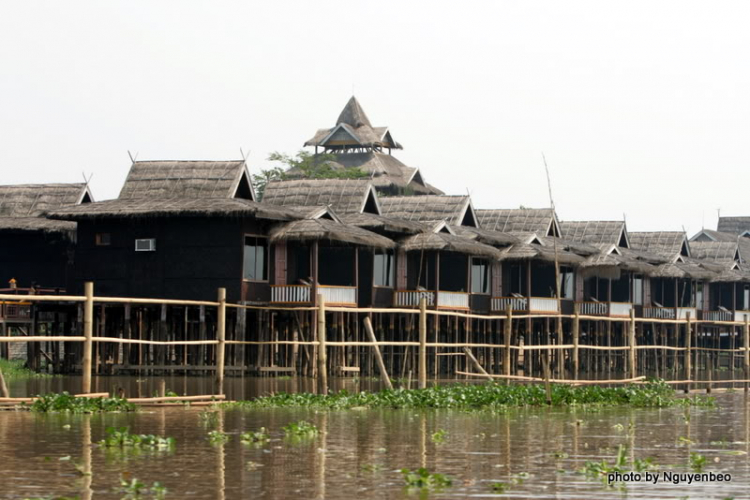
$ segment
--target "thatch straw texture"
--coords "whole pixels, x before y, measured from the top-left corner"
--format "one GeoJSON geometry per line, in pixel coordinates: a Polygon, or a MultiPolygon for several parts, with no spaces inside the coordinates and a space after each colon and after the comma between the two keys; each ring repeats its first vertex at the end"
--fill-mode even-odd
{"type": "Polygon", "coordinates": [[[544,236],[548,234],[551,227],[555,220],[555,215],[553,210],[549,208],[537,209],[480,209],[476,211],[480,226],[484,229],[502,232],[529,232],[544,236]]]}
{"type": "Polygon", "coordinates": [[[342,224],[326,219],[308,219],[289,222],[273,229],[270,233],[271,242],[287,240],[296,241],[319,241],[324,240],[340,242],[375,248],[394,248],[396,243],[385,237],[357,227],[342,224]]]}
{"type": "Polygon", "coordinates": [[[157,200],[171,198],[232,198],[241,182],[249,182],[244,161],[143,161],[133,163],[119,195],[120,200],[139,199],[157,200]]]}
{"type": "Polygon", "coordinates": [[[665,231],[659,231],[655,232],[630,232],[629,237],[631,248],[635,250],[641,250],[662,255],[673,258],[685,253],[689,256],[689,246],[687,238],[684,232],[675,231],[671,232],[665,231]],[[682,252],[684,247],[687,252],[682,252]]]}
{"type": "Polygon", "coordinates": [[[750,231],[750,217],[742,216],[721,216],[718,221],[717,230],[718,232],[729,233],[735,235],[739,235],[745,233],[746,231],[750,231]]]}
{"type": "Polygon", "coordinates": [[[469,196],[424,195],[422,196],[411,196],[383,197],[380,201],[383,215],[388,217],[420,222],[429,222],[444,221],[454,225],[460,225],[467,211],[471,209],[469,196]]]}
{"type": "Polygon", "coordinates": [[[474,256],[487,257],[494,259],[501,259],[503,255],[501,251],[491,246],[480,243],[447,233],[441,232],[426,232],[407,237],[399,242],[399,246],[407,251],[433,250],[438,251],[450,251],[474,256]]]}
{"type": "Polygon", "coordinates": [[[197,198],[189,199],[177,198],[164,200],[132,199],[114,200],[92,203],[50,211],[48,216],[55,219],[68,220],[78,220],[115,217],[151,217],[174,216],[250,216],[258,218],[273,220],[293,220],[300,217],[300,213],[289,209],[242,199],[220,198],[197,198]]]}
{"type": "Polygon", "coordinates": [[[355,97],[351,97],[340,114],[334,127],[326,129],[319,129],[312,139],[305,142],[304,146],[339,147],[344,146],[355,147],[359,146],[374,147],[384,147],[394,149],[402,149],[401,145],[393,140],[387,127],[373,127],[360,104],[355,97]]]}
{"type": "Polygon", "coordinates": [[[21,231],[32,231],[74,233],[76,228],[75,223],[49,220],[43,217],[45,211],[74,205],[91,200],[91,196],[86,185],[82,183],[73,183],[69,184],[35,184],[0,186],[0,231],[16,232],[21,231]]]}
{"type": "Polygon", "coordinates": [[[422,223],[392,218],[366,213],[348,214],[341,217],[342,222],[346,224],[363,228],[370,230],[377,230],[395,233],[412,234],[416,234],[424,231],[425,227],[422,223]]]}
{"type": "Polygon", "coordinates": [[[729,263],[734,262],[738,256],[739,250],[737,240],[733,241],[712,241],[708,242],[702,241],[694,241],[690,243],[691,255],[694,259],[707,260],[707,261],[729,263]]]}
{"type": "Polygon", "coordinates": [[[478,228],[462,226],[450,226],[450,230],[458,236],[476,241],[496,247],[504,247],[521,242],[518,236],[516,235],[494,231],[490,231],[478,228]]]}
{"type": "Polygon", "coordinates": [[[567,240],[577,241],[592,244],[606,244],[619,245],[625,233],[625,223],[622,221],[561,221],[560,225],[562,233],[567,240]]]}
{"type": "Polygon", "coordinates": [[[363,213],[368,199],[372,200],[373,210],[379,211],[377,196],[371,183],[367,180],[315,179],[280,181],[268,183],[263,194],[263,203],[267,203],[281,206],[331,206],[340,215],[363,213]]]}

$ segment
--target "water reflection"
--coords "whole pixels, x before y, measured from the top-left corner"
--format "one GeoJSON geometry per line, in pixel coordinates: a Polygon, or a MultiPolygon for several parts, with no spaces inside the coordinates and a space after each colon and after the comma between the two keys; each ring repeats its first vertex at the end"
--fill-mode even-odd
{"type": "MultiPolygon", "coordinates": [[[[750,485],[750,408],[743,392],[717,395],[718,409],[633,409],[623,408],[519,409],[497,414],[438,411],[353,410],[328,412],[280,409],[218,411],[215,418],[205,418],[206,408],[147,409],[137,414],[114,414],[87,416],[41,415],[19,412],[0,412],[0,479],[5,499],[54,495],[77,495],[83,498],[121,498],[115,491],[122,473],[150,485],[157,480],[169,488],[168,498],[214,499],[257,498],[355,498],[359,500],[406,497],[399,469],[424,467],[453,477],[454,486],[429,498],[458,498],[493,495],[491,484],[502,481],[510,486],[503,498],[622,498],[622,492],[603,489],[602,485],[575,472],[588,460],[612,460],[620,444],[627,446],[629,460],[650,457],[663,468],[685,473],[691,451],[708,457],[707,471],[732,473],[732,482],[694,485],[638,484],[628,486],[627,498],[743,498],[750,485]],[[113,456],[93,444],[102,439],[108,426],[128,426],[133,433],[168,435],[178,440],[174,453],[143,450],[135,455],[113,456]],[[319,434],[310,440],[290,441],[284,438],[283,426],[304,419],[318,426],[319,434]],[[272,441],[259,445],[241,444],[240,432],[269,428],[272,441]],[[212,444],[206,436],[211,429],[227,433],[231,437],[227,443],[212,444]],[[434,432],[445,430],[444,443],[432,438],[434,432]],[[80,476],[73,464],[92,474],[80,476]]],[[[276,391],[284,384],[252,383],[248,379],[233,389],[240,395],[276,391]]],[[[199,392],[195,381],[183,381],[182,390],[199,392]]],[[[144,394],[156,387],[141,383],[144,394]]],[[[176,380],[167,380],[167,387],[174,390],[176,380]]]]}

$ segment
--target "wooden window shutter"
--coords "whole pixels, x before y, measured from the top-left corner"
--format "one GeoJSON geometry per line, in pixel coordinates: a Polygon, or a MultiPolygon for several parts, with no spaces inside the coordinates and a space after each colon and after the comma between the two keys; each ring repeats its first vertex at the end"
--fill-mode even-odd
{"type": "Polygon", "coordinates": [[[502,263],[499,261],[494,261],[492,264],[492,297],[502,297],[502,263]]]}
{"type": "Polygon", "coordinates": [[[287,284],[287,247],[285,241],[280,241],[275,244],[275,261],[274,280],[274,284],[287,284]]]}
{"type": "Polygon", "coordinates": [[[580,270],[576,270],[574,281],[575,279],[574,287],[575,285],[574,300],[581,303],[584,299],[584,277],[580,270]]]}
{"type": "Polygon", "coordinates": [[[396,285],[398,290],[405,290],[407,287],[407,259],[406,252],[400,249],[399,249],[397,253],[397,281],[396,285]]]}

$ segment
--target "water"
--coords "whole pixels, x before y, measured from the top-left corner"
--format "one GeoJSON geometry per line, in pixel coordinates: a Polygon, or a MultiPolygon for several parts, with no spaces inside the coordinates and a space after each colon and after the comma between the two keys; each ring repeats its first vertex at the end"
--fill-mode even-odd
{"type": "MultiPolygon", "coordinates": [[[[98,499],[121,498],[125,495],[114,491],[122,474],[149,484],[159,480],[169,491],[166,498],[192,499],[287,498],[421,498],[407,490],[399,469],[425,467],[453,478],[453,486],[430,494],[428,498],[513,498],[517,499],[640,498],[746,498],[750,487],[750,406],[742,392],[717,394],[717,408],[664,409],[607,408],[598,410],[572,409],[514,409],[505,413],[396,410],[353,410],[326,412],[282,409],[220,411],[212,423],[201,417],[206,408],[147,408],[138,413],[84,416],[38,415],[25,412],[0,411],[0,498],[64,495],[98,499]],[[706,471],[731,473],[731,483],[669,484],[628,484],[626,491],[605,488],[600,481],[575,473],[589,460],[613,460],[619,445],[628,446],[628,459],[652,457],[658,471],[688,472],[690,451],[707,457],[706,471]],[[128,426],[132,432],[176,437],[177,443],[173,452],[146,451],[125,455],[109,452],[95,445],[109,426],[128,426]],[[320,435],[308,441],[292,442],[285,439],[282,426],[304,419],[319,427],[320,435]],[[265,427],[270,430],[272,441],[258,447],[241,444],[238,433],[265,427]],[[211,445],[206,434],[215,428],[228,433],[231,439],[224,445],[211,445]],[[499,481],[509,486],[501,496],[493,492],[490,486],[499,481]],[[433,434],[444,429],[444,443],[434,443],[433,434]],[[75,463],[93,475],[80,476],[75,463]]],[[[307,386],[309,380],[228,379],[228,390],[236,397],[307,386]]],[[[43,386],[58,390],[77,383],[73,378],[13,383],[14,394],[43,386]]],[[[181,381],[192,395],[211,385],[211,380],[176,378],[167,380],[167,387],[182,393],[181,381]]],[[[123,379],[118,382],[129,390],[139,384],[147,396],[151,383],[123,379]]]]}

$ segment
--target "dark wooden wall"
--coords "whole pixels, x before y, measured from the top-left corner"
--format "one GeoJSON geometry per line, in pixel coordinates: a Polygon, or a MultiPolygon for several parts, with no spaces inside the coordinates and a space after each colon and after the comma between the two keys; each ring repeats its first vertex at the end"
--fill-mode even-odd
{"type": "Polygon", "coordinates": [[[228,301],[235,302],[241,300],[244,233],[266,234],[266,226],[252,219],[197,217],[171,217],[167,218],[128,218],[79,222],[75,266],[75,290],[81,293],[84,281],[94,281],[96,295],[215,300],[218,287],[226,287],[228,301]],[[135,238],[156,238],[156,252],[135,252],[135,238]],[[95,233],[110,233],[111,240],[110,246],[96,246],[95,233]]]}
{"type": "Polygon", "coordinates": [[[70,285],[69,280],[72,276],[74,243],[62,233],[44,233],[40,231],[30,232],[18,232],[2,231],[0,235],[0,288],[7,288],[10,278],[16,278],[18,288],[29,288],[34,282],[38,287],[47,288],[65,288],[70,285]]]}

